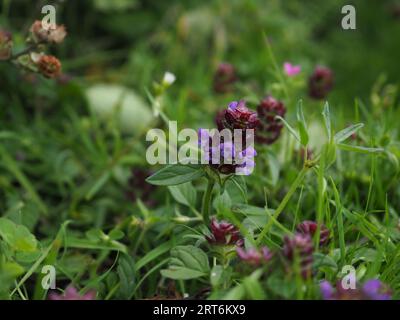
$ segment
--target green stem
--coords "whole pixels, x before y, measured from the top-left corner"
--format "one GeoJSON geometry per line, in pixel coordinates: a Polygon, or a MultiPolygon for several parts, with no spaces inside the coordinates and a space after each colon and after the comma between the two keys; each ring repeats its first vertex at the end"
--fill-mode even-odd
{"type": "Polygon", "coordinates": [[[272,226],[272,225],[278,218],[297,189],[302,182],[305,175],[309,168],[305,166],[299,173],[296,179],[291,186],[289,190],[272,216],[264,228],[259,235],[256,241],[257,244],[259,245],[261,241],[269,231],[272,226]]]}
{"type": "Polygon", "coordinates": [[[202,206],[202,212],[203,220],[206,225],[209,225],[210,221],[209,213],[211,205],[212,192],[215,184],[215,182],[212,178],[208,179],[208,183],[206,191],[204,195],[202,206]]]}

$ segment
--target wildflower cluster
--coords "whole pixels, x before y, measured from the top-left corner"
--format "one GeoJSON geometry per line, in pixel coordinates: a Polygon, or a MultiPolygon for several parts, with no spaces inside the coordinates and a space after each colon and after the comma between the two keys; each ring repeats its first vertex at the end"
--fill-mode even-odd
{"type": "Polygon", "coordinates": [[[335,289],[328,281],[321,281],[320,286],[321,294],[324,300],[391,300],[391,292],[390,288],[383,283],[377,279],[372,279],[367,281],[359,288],[343,288],[341,281],[337,281],[335,289]]]}
{"type": "Polygon", "coordinates": [[[62,65],[59,59],[55,56],[46,54],[44,51],[47,45],[57,45],[63,42],[67,34],[65,27],[62,25],[44,25],[43,22],[38,20],[34,22],[30,28],[30,33],[26,41],[27,46],[25,49],[18,53],[13,54],[13,44],[11,32],[6,31],[0,31],[0,60],[13,62],[21,68],[38,73],[49,79],[58,78],[62,76],[62,65]]]}

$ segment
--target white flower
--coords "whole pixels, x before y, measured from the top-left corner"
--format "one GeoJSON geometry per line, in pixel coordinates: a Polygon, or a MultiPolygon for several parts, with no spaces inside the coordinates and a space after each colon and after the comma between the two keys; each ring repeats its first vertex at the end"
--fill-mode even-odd
{"type": "Polygon", "coordinates": [[[170,86],[171,85],[176,81],[176,77],[173,73],[166,71],[168,72],[165,72],[163,80],[163,84],[170,86]]]}

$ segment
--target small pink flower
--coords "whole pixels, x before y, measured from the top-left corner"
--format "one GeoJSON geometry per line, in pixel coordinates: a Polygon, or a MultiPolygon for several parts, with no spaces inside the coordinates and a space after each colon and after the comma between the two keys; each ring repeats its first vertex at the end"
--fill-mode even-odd
{"type": "Polygon", "coordinates": [[[72,286],[70,286],[65,289],[64,294],[50,293],[48,298],[50,299],[48,300],[95,300],[96,296],[96,292],[93,290],[89,291],[86,293],[81,295],[78,291],[77,289],[72,286]]]}
{"type": "Polygon", "coordinates": [[[283,66],[284,68],[284,70],[287,76],[289,76],[289,77],[297,75],[301,70],[301,66],[299,65],[292,65],[291,63],[287,62],[285,62],[283,66]]]}

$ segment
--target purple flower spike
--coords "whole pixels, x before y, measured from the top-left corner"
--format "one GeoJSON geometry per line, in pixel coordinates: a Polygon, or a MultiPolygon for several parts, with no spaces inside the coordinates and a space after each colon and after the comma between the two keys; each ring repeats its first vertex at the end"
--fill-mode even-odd
{"type": "Polygon", "coordinates": [[[366,282],[363,286],[362,290],[364,294],[372,300],[391,300],[391,294],[389,288],[386,286],[380,281],[376,279],[371,279],[366,282]]]}

